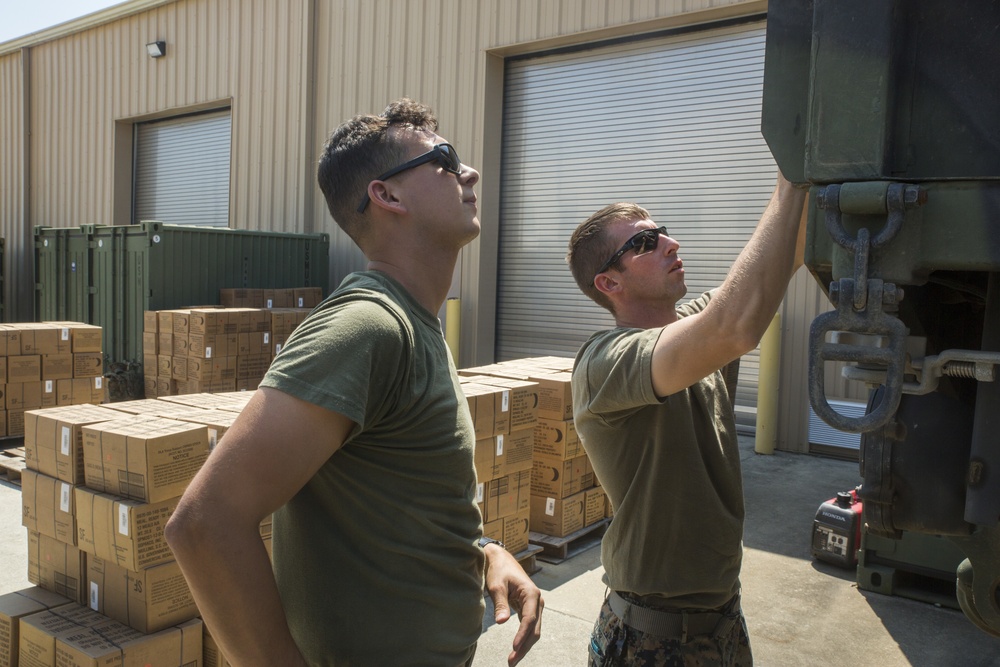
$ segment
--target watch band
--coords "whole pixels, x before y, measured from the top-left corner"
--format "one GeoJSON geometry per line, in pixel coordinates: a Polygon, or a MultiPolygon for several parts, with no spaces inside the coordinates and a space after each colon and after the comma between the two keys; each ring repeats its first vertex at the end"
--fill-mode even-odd
{"type": "Polygon", "coordinates": [[[484,536],[479,539],[478,544],[480,548],[484,548],[490,544],[495,544],[499,546],[504,549],[506,549],[505,544],[499,540],[498,540],[484,536]]]}

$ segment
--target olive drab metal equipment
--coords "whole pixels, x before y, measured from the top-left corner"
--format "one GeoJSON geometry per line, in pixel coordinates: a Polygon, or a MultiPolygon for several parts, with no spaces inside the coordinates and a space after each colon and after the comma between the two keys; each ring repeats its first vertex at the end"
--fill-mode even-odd
{"type": "Polygon", "coordinates": [[[879,537],[899,538],[905,531],[945,536],[966,554],[956,573],[957,599],[968,618],[989,634],[1000,636],[1000,383],[996,378],[1000,357],[1000,122],[1000,3],[959,0],[769,0],[761,130],[784,176],[811,189],[805,264],[827,292],[836,309],[815,319],[810,334],[809,398],[817,415],[836,428],[861,434],[861,497],[866,531],[879,537]],[[826,375],[833,362],[847,365],[842,374],[869,385],[867,414],[855,418],[835,412],[825,394],[826,375]]]}

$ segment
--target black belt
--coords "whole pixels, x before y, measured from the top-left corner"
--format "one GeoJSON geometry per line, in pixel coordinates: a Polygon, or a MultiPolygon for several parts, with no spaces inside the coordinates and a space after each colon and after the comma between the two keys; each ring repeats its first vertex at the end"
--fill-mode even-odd
{"type": "Polygon", "coordinates": [[[739,593],[724,607],[725,611],[713,612],[669,612],[636,605],[623,597],[615,591],[611,591],[608,596],[608,601],[612,611],[624,624],[641,632],[666,639],[678,639],[685,643],[689,637],[701,635],[721,635],[728,627],[729,623],[722,623],[727,617],[727,612],[731,615],[730,620],[735,623],[735,617],[731,612],[739,608],[739,593]]]}

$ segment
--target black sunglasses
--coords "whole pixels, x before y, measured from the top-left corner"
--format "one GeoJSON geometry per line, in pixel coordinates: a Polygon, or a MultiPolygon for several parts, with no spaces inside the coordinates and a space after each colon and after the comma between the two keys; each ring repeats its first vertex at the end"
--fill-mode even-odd
{"type": "MultiPolygon", "coordinates": [[[[381,174],[372,180],[385,180],[404,171],[435,160],[443,169],[453,174],[460,175],[462,164],[454,147],[447,143],[435,145],[433,149],[381,174]]],[[[357,209],[358,213],[363,213],[370,201],[367,191],[357,209]]]]}
{"type": "Polygon", "coordinates": [[[595,277],[601,273],[606,271],[618,262],[627,251],[634,248],[637,255],[640,255],[656,249],[661,235],[667,236],[667,231],[665,225],[654,229],[646,229],[630,237],[626,243],[607,261],[601,266],[595,274],[595,277]]]}

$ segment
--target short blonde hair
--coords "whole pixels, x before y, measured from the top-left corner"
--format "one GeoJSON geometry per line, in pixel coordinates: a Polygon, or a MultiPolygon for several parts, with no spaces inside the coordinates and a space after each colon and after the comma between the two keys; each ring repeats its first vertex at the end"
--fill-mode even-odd
{"type": "Polygon", "coordinates": [[[570,239],[566,261],[577,284],[583,293],[600,305],[614,314],[613,306],[608,298],[594,286],[594,280],[596,272],[616,250],[613,240],[609,237],[607,230],[617,223],[651,219],[648,211],[636,204],[628,202],[617,202],[604,207],[592,215],[577,227],[570,239]]]}

